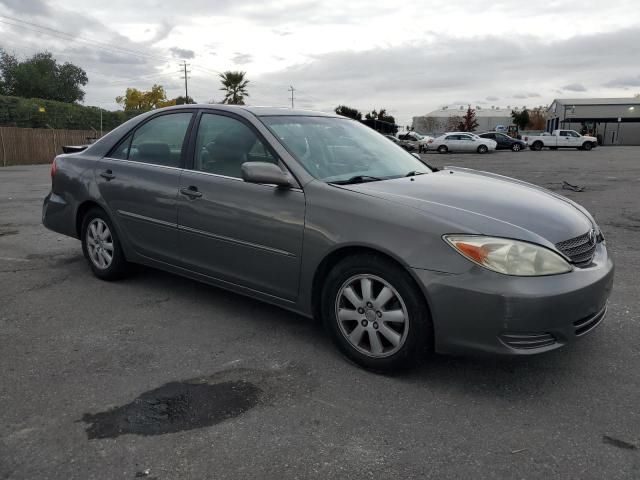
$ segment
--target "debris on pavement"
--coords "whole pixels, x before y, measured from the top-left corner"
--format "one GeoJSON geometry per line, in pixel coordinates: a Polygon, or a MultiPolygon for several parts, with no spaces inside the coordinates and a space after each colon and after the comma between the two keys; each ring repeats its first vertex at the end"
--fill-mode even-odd
{"type": "Polygon", "coordinates": [[[571,184],[563,180],[562,184],[562,188],[567,190],[571,190],[575,192],[581,192],[585,191],[585,187],[571,184]]]}

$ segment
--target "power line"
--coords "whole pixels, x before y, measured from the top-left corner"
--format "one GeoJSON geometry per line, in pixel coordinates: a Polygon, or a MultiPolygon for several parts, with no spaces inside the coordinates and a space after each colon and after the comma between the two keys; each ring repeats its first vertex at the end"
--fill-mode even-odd
{"type": "Polygon", "coordinates": [[[127,54],[139,57],[160,59],[166,61],[174,61],[174,58],[152,54],[136,50],[126,48],[113,44],[75,35],[39,24],[27,21],[17,18],[5,15],[0,15],[1,23],[16,27],[34,31],[55,37],[76,42],[82,42],[98,46],[105,49],[111,53],[127,54]]]}

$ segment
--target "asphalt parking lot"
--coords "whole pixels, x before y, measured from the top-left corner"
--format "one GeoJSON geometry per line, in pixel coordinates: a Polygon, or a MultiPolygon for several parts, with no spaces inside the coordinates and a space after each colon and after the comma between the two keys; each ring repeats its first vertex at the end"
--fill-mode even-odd
{"type": "Polygon", "coordinates": [[[618,269],[608,316],[599,329],[568,348],[542,356],[511,359],[436,357],[419,369],[395,376],[374,375],[344,361],[318,325],[294,314],[176,276],[142,268],[123,282],[105,283],[92,276],[82,256],[79,242],[45,230],[40,223],[41,202],[49,187],[49,166],[0,168],[0,479],[71,479],[382,478],[492,479],[497,478],[640,479],[640,240],[640,147],[607,147],[588,152],[560,151],[424,156],[431,164],[465,166],[512,176],[561,192],[589,208],[601,225],[618,269]],[[562,190],[562,180],[586,187],[584,192],[562,190]]]}

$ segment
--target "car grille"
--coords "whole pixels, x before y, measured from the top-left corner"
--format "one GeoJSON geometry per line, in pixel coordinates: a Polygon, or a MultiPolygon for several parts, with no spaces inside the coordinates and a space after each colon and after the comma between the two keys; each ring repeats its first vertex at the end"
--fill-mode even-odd
{"type": "Polygon", "coordinates": [[[556,248],[562,253],[570,259],[572,263],[580,265],[590,263],[593,258],[595,251],[597,242],[597,238],[594,229],[585,234],[556,244],[556,248]]]}
{"type": "Polygon", "coordinates": [[[556,339],[551,333],[515,333],[505,332],[499,337],[503,343],[513,348],[520,349],[531,349],[540,348],[552,345],[556,343],[556,339]]]}
{"type": "Polygon", "coordinates": [[[604,318],[606,313],[607,308],[606,306],[597,313],[584,318],[573,322],[575,328],[575,332],[576,336],[580,336],[585,334],[597,327],[604,318]]]}

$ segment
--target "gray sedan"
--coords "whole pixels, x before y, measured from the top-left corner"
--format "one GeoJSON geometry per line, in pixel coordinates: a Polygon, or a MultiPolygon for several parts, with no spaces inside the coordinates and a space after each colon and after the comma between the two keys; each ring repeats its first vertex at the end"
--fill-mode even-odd
{"type": "Polygon", "coordinates": [[[554,350],[593,330],[603,319],[613,280],[613,267],[601,229],[583,207],[550,191],[509,178],[461,168],[433,169],[359,122],[333,115],[284,109],[211,105],[187,105],[152,111],[132,119],[81,152],[57,156],[51,167],[52,187],[43,204],[43,224],[54,231],[80,239],[88,263],[96,276],[108,281],[123,277],[131,263],[145,264],[269,302],[322,321],[338,347],[350,359],[368,368],[389,369],[416,364],[431,350],[452,353],[486,352],[495,354],[524,355],[554,350]]]}

